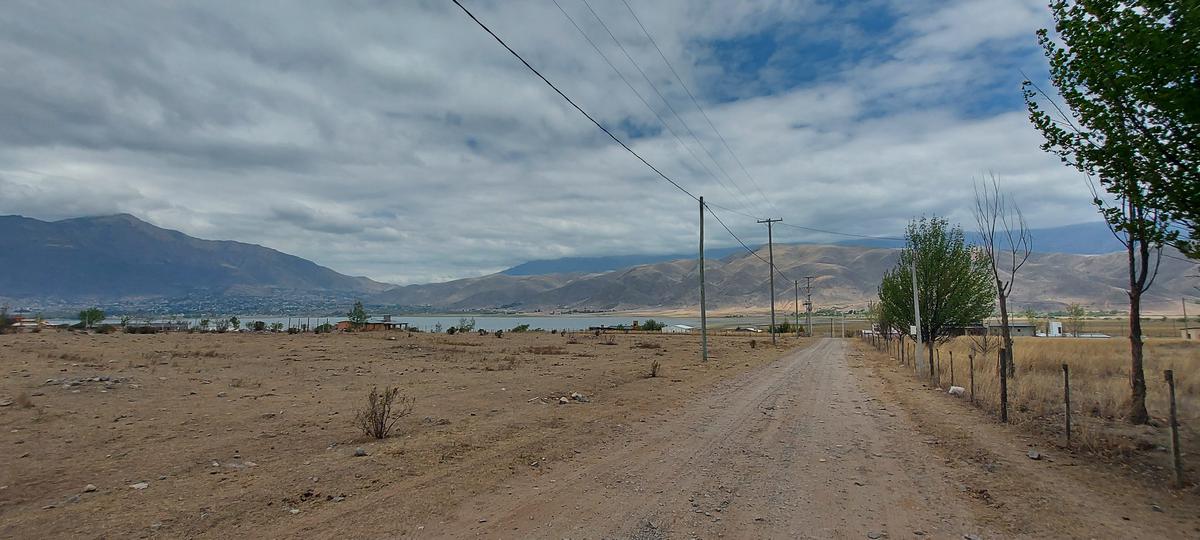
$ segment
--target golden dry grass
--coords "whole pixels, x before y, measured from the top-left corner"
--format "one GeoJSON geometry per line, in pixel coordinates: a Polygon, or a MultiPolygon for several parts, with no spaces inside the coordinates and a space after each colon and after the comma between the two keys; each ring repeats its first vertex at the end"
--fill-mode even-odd
{"type": "MultiPolygon", "coordinates": [[[[1183,449],[1194,448],[1200,443],[1200,362],[1200,344],[1179,339],[1151,338],[1146,341],[1144,371],[1147,388],[1147,407],[1154,425],[1134,427],[1125,423],[1130,395],[1130,347],[1128,339],[1044,338],[1014,338],[1014,361],[1017,375],[1008,382],[1010,421],[1061,435],[1064,415],[1062,364],[1069,365],[1073,422],[1073,442],[1081,448],[1107,454],[1128,456],[1140,451],[1152,450],[1161,453],[1168,444],[1167,420],[1169,412],[1168,389],[1162,372],[1167,369],[1174,370],[1178,416],[1183,449]]],[[[999,411],[1000,401],[997,352],[998,339],[992,338],[986,355],[978,351],[979,338],[959,337],[938,345],[940,387],[949,387],[953,368],[954,384],[970,389],[970,355],[974,347],[975,402],[986,411],[999,411]]]]}

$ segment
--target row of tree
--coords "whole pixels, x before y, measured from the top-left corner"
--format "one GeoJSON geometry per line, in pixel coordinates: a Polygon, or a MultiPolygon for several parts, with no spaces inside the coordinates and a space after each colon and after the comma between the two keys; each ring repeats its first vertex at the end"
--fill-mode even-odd
{"type": "MultiPolygon", "coordinates": [[[[1140,298],[1153,285],[1164,246],[1173,246],[1190,258],[1200,258],[1200,45],[1200,10],[1194,0],[1051,0],[1050,7],[1056,22],[1054,34],[1044,28],[1036,34],[1049,63],[1049,79],[1057,91],[1057,99],[1031,80],[1024,81],[1024,95],[1031,123],[1045,138],[1042,148],[1086,175],[1092,188],[1092,201],[1126,249],[1129,281],[1130,397],[1127,418],[1133,424],[1147,423],[1140,298]]],[[[974,324],[989,316],[998,303],[1004,353],[999,357],[1002,392],[1008,376],[1015,375],[1008,303],[1018,272],[1029,257],[1033,244],[1020,209],[1001,192],[996,177],[977,185],[974,215],[982,240],[978,250],[965,245],[961,229],[938,218],[915,220],[907,230],[907,244],[896,267],[881,281],[877,317],[883,329],[918,326],[923,340],[931,343],[943,338],[949,328],[974,324]],[[914,321],[914,283],[921,321],[914,321]]],[[[1076,334],[1082,320],[1082,308],[1075,306],[1071,317],[1076,334]]]]}

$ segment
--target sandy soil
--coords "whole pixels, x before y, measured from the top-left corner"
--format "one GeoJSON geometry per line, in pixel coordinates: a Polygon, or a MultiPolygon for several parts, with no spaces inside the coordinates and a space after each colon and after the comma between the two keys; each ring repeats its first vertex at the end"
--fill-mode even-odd
{"type": "MultiPolygon", "coordinates": [[[[705,393],[713,383],[777,358],[788,340],[773,350],[762,337],[719,337],[711,344],[712,362],[701,365],[697,340],[684,336],[507,334],[503,337],[393,333],[394,341],[379,333],[331,335],[88,335],[48,332],[0,336],[0,405],[0,446],[5,460],[0,470],[0,537],[282,536],[318,516],[379,513],[369,527],[337,523],[363,534],[402,534],[439,521],[461,498],[490,490],[509,477],[538,473],[545,463],[555,463],[629,431],[632,424],[705,393]],[[400,385],[417,400],[413,414],[400,423],[397,435],[382,442],[364,439],[350,421],[371,385],[400,385]],[[370,506],[383,492],[402,495],[384,511],[370,506]],[[557,406],[557,396],[585,394],[590,401],[557,406]],[[653,359],[663,363],[660,378],[645,378],[653,359]],[[353,457],[356,446],[366,449],[368,457],[353,457]],[[128,487],[144,481],[144,490],[128,487]],[[24,395],[33,407],[21,406],[24,395]]],[[[315,536],[337,534],[332,522],[315,536]]]]}
{"type": "Polygon", "coordinates": [[[696,340],[683,336],[593,336],[522,335],[492,336],[369,335],[297,336],[251,335],[91,336],[55,333],[0,336],[0,399],[15,399],[0,410],[0,445],[7,457],[0,475],[0,537],[266,537],[311,538],[381,537],[596,538],[982,538],[1005,537],[1188,538],[1199,533],[1196,496],[1146,485],[1110,469],[1044,448],[1041,461],[1025,457],[1031,440],[977,412],[958,411],[945,395],[924,389],[885,357],[852,340],[789,341],[776,348],[729,336],[713,342],[713,362],[699,364],[696,340]],[[419,401],[394,438],[367,442],[348,419],[372,384],[400,384],[419,401]],[[589,401],[558,405],[555,397],[581,391],[589,401]],[[663,362],[663,376],[645,378],[650,361],[663,362]],[[27,394],[34,407],[22,407],[20,395],[27,394]]]}

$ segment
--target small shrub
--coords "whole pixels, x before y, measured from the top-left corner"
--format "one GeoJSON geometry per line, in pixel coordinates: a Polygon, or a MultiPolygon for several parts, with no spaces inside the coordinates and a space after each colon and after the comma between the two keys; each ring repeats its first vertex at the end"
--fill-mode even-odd
{"type": "Polygon", "coordinates": [[[480,336],[484,336],[488,335],[489,332],[486,330],[481,329],[477,331],[477,334],[480,336]]]}
{"type": "Polygon", "coordinates": [[[648,376],[652,378],[658,377],[661,367],[661,362],[655,358],[651,363],[650,370],[648,376]]]}
{"type": "Polygon", "coordinates": [[[494,334],[496,338],[502,338],[503,334],[503,330],[496,330],[494,334]]]}
{"type": "Polygon", "coordinates": [[[530,328],[530,324],[523,324],[513,327],[509,332],[518,333],[527,332],[530,328]]]}
{"type": "Polygon", "coordinates": [[[634,345],[635,348],[644,349],[661,349],[661,344],[654,342],[639,342],[634,345]]]}
{"type": "Polygon", "coordinates": [[[447,328],[446,333],[449,335],[454,335],[458,330],[458,328],[454,326],[450,326],[452,327],[447,328]]]}
{"type": "Polygon", "coordinates": [[[354,419],[355,425],[361,429],[365,435],[378,439],[383,439],[387,437],[398,420],[411,413],[415,399],[400,395],[400,387],[386,387],[381,393],[377,387],[373,387],[367,397],[367,405],[358,411],[354,419]]]}

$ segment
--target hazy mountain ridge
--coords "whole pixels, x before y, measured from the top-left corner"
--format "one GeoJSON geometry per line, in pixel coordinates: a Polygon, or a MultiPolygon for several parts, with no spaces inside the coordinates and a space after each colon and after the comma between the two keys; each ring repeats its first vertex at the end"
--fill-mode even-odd
{"type": "Polygon", "coordinates": [[[168,297],[204,292],[215,296],[233,294],[245,296],[283,294],[288,291],[377,293],[392,287],[363,277],[346,276],[302,258],[261,246],[232,241],[218,241],[197,239],[177,231],[160,228],[127,214],[79,218],[49,222],[18,216],[0,216],[0,266],[6,270],[0,274],[0,297],[18,298],[114,299],[136,297],[168,297]]]}
{"type": "MultiPolygon", "coordinates": [[[[420,298],[420,304],[453,310],[498,308],[505,304],[523,309],[625,310],[640,309],[694,309],[699,301],[697,260],[682,259],[593,274],[560,274],[529,276],[494,275],[429,285],[413,285],[374,296],[375,303],[409,304],[420,298]]],[[[1086,255],[1034,253],[1020,272],[1010,304],[1015,310],[1030,307],[1041,310],[1059,309],[1070,303],[1078,303],[1092,308],[1122,310],[1127,308],[1125,254],[1086,255]]],[[[775,262],[782,273],[800,282],[803,297],[803,276],[813,275],[813,302],[819,306],[861,307],[876,297],[877,286],[884,272],[895,265],[899,253],[896,249],[847,246],[785,245],[775,247],[775,262]]],[[[767,263],[745,251],[720,259],[706,261],[707,298],[710,309],[759,309],[770,306],[767,263]]],[[[1146,309],[1172,309],[1194,284],[1194,263],[1163,257],[1158,281],[1144,299],[1146,309]]],[[[777,306],[789,308],[795,303],[795,283],[776,276],[777,306]]],[[[766,247],[758,249],[758,255],[767,259],[766,247]]]]}

